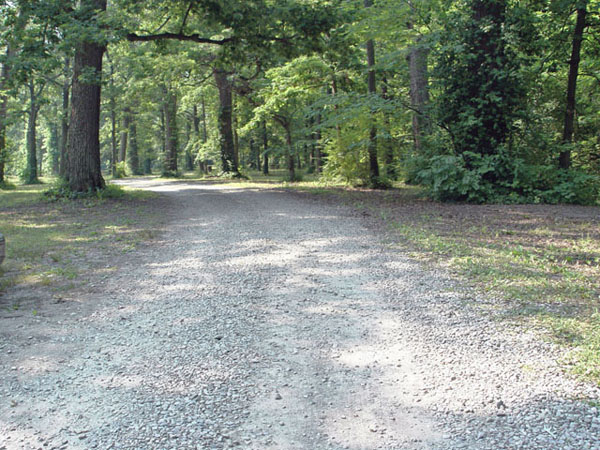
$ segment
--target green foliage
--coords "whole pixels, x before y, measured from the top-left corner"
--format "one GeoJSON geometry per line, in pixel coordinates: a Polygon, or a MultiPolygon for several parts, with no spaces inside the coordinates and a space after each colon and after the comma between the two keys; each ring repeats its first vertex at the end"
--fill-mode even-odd
{"type": "Polygon", "coordinates": [[[466,152],[461,155],[439,155],[428,158],[422,158],[414,168],[411,178],[427,187],[431,196],[438,201],[464,201],[478,203],[492,202],[497,203],[562,203],[592,205],[598,204],[600,191],[600,177],[575,170],[566,171],[551,165],[534,165],[519,158],[511,157],[504,152],[497,155],[482,155],[466,152]]]}
{"type": "Polygon", "coordinates": [[[113,178],[117,179],[124,178],[130,175],[129,173],[129,169],[126,162],[124,161],[120,161],[115,164],[115,172],[113,176],[113,178]]]}
{"type": "Polygon", "coordinates": [[[125,193],[122,188],[116,185],[107,184],[104,189],[92,190],[85,192],[73,192],[65,179],[58,178],[49,189],[43,192],[43,197],[47,200],[52,202],[55,201],[70,200],[96,198],[101,200],[106,199],[122,199],[125,193]]]}

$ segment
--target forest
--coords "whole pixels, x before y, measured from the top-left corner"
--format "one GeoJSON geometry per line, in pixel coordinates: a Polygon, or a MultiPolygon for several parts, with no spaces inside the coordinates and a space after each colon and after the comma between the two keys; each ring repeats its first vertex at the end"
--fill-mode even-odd
{"type": "Polygon", "coordinates": [[[481,203],[551,203],[598,204],[600,165],[599,100],[600,28],[598,2],[583,0],[404,0],[162,1],[90,0],[78,1],[1,1],[0,150],[0,187],[10,188],[10,176],[24,184],[37,184],[41,175],[60,177],[54,189],[66,195],[102,190],[106,179],[152,173],[173,178],[187,171],[228,178],[245,177],[248,172],[284,169],[292,182],[312,173],[320,179],[380,189],[402,182],[421,186],[436,200],[481,203]]]}

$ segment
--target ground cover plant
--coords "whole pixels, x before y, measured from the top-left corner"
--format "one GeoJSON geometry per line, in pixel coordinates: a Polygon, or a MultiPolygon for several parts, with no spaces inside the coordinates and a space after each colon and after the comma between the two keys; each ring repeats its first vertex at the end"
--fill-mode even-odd
{"type": "MultiPolygon", "coordinates": [[[[92,272],[110,272],[115,269],[111,262],[111,258],[123,252],[128,252],[157,235],[161,221],[157,209],[157,196],[148,192],[121,189],[114,186],[104,192],[74,200],[66,200],[44,195],[52,185],[53,180],[44,179],[48,183],[27,186],[17,185],[11,190],[0,191],[0,229],[6,240],[6,259],[0,268],[0,294],[9,287],[17,285],[20,289],[41,287],[58,292],[85,284],[85,274],[92,272]]],[[[3,307],[14,307],[20,305],[3,305],[3,307]]]]}

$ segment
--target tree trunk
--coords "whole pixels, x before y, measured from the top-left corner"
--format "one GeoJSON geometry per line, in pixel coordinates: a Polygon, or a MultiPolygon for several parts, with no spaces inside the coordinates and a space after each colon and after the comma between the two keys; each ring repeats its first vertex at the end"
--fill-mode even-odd
{"type": "MultiPolygon", "coordinates": [[[[415,152],[420,153],[422,149],[422,138],[431,132],[431,125],[425,114],[429,101],[428,78],[427,65],[429,50],[421,45],[421,38],[419,37],[411,47],[408,55],[410,86],[410,94],[411,106],[414,110],[412,116],[412,130],[415,152]]],[[[413,26],[409,21],[408,28],[412,30],[413,26]]]]}
{"type": "MultiPolygon", "coordinates": [[[[586,26],[587,2],[581,2],[580,6],[577,10],[577,15],[572,44],[572,49],[571,58],[569,64],[569,71],[567,89],[567,97],[563,135],[563,143],[568,145],[573,142],[575,112],[576,102],[576,90],[582,43],[584,30],[586,26]]],[[[559,158],[559,168],[568,169],[571,164],[571,153],[569,149],[561,151],[559,158]]]]}
{"type": "MultiPolygon", "coordinates": [[[[91,42],[81,42],[76,47],[74,62],[70,125],[68,134],[67,159],[65,177],[72,191],[77,192],[86,192],[104,188],[105,183],[101,173],[99,136],[101,92],[102,59],[106,46],[91,42]],[[96,80],[90,80],[90,75],[94,75],[96,80]]],[[[83,4],[102,11],[106,10],[106,0],[83,0],[83,4]]]]}
{"type": "Polygon", "coordinates": [[[54,176],[59,174],[60,151],[59,142],[58,125],[55,121],[49,125],[49,131],[50,135],[49,142],[49,149],[51,153],[51,171],[54,176]]]}
{"type": "Polygon", "coordinates": [[[38,176],[37,145],[36,147],[36,131],[37,116],[39,111],[39,107],[37,103],[37,97],[35,91],[35,85],[33,80],[29,80],[28,86],[30,95],[30,102],[28,123],[27,132],[27,158],[26,175],[24,180],[25,184],[34,184],[39,183],[38,176]]]}
{"type": "Polygon", "coordinates": [[[0,184],[4,183],[5,161],[7,159],[6,138],[6,123],[8,108],[8,96],[5,92],[10,77],[9,64],[8,60],[12,55],[11,46],[9,42],[6,52],[6,59],[2,66],[2,69],[0,73],[0,184]]]}
{"type": "MultiPolygon", "coordinates": [[[[386,176],[392,179],[396,179],[397,175],[394,163],[394,148],[391,136],[391,122],[390,113],[384,110],[383,115],[383,119],[386,137],[384,138],[385,166],[386,176]]],[[[382,94],[382,99],[387,102],[392,99],[388,92],[387,77],[383,77],[381,90],[382,94]]]]}
{"type": "Polygon", "coordinates": [[[140,168],[139,153],[137,138],[137,128],[136,119],[133,113],[130,118],[129,131],[129,136],[130,144],[129,142],[130,152],[129,161],[132,174],[137,175],[141,174],[140,168]]]}
{"type": "Polygon", "coordinates": [[[262,123],[263,146],[263,174],[268,176],[269,172],[269,168],[268,145],[268,138],[266,122],[264,120],[262,123]]]}
{"type": "MultiPolygon", "coordinates": [[[[372,118],[369,136],[368,152],[369,162],[369,172],[371,180],[371,184],[379,184],[376,180],[379,176],[379,169],[377,157],[377,130],[375,122],[372,118]]],[[[368,75],[368,92],[372,95],[376,95],[376,82],[374,66],[375,64],[374,40],[370,39],[366,42],[367,58],[367,63],[369,68],[368,75]]],[[[370,8],[372,4],[372,0],[364,0],[364,8],[370,8]]]]}
{"type": "Polygon", "coordinates": [[[214,69],[213,74],[218,91],[220,104],[218,118],[218,125],[220,137],[220,142],[222,169],[225,174],[231,174],[235,176],[240,176],[235,157],[235,151],[232,122],[232,84],[228,77],[228,73],[221,69],[214,69]]]}
{"type": "Polygon", "coordinates": [[[129,108],[125,108],[123,111],[122,123],[120,135],[120,139],[119,162],[126,162],[127,158],[128,135],[130,124],[131,116],[131,112],[129,108]]]}
{"type": "MultiPolygon", "coordinates": [[[[315,141],[316,139],[315,148],[315,172],[318,174],[322,173],[322,161],[321,142],[320,144],[321,136],[321,132],[319,127],[315,133],[315,141]]],[[[321,120],[320,114],[318,114],[316,118],[316,122],[318,126],[320,126],[321,120]]]]}
{"type": "Polygon", "coordinates": [[[110,85],[111,89],[110,108],[111,132],[111,174],[116,177],[116,167],[118,156],[117,144],[116,135],[116,104],[114,82],[114,67],[111,61],[110,66],[110,85]]]}
{"type": "Polygon", "coordinates": [[[239,170],[240,166],[240,155],[239,138],[237,130],[238,126],[238,120],[235,108],[235,94],[232,94],[232,126],[234,141],[234,157],[235,165],[239,170]]]}
{"type": "Polygon", "coordinates": [[[186,121],[186,150],[185,155],[186,171],[194,171],[194,162],[191,150],[190,149],[190,143],[192,139],[192,129],[196,120],[195,113],[195,108],[192,113],[191,120],[186,121]]]}
{"type": "Polygon", "coordinates": [[[285,124],[284,127],[286,135],[286,145],[287,143],[286,152],[287,164],[289,181],[293,182],[296,180],[295,169],[295,165],[292,140],[291,129],[290,124],[285,124]]]}
{"type": "Polygon", "coordinates": [[[175,92],[171,89],[164,87],[165,99],[165,157],[163,171],[163,175],[175,176],[177,172],[178,135],[177,122],[176,118],[177,110],[177,98],[175,92]]]}
{"type": "Polygon", "coordinates": [[[61,122],[60,158],[59,169],[59,174],[62,178],[65,176],[67,153],[68,134],[69,126],[69,98],[71,81],[70,70],[70,58],[66,56],[64,64],[64,77],[62,89],[62,99],[61,122]]]}

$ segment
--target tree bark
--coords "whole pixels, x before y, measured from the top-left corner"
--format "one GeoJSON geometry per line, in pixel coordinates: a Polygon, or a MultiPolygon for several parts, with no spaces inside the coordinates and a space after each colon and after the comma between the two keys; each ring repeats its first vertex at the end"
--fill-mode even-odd
{"type": "MultiPolygon", "coordinates": [[[[412,121],[412,130],[415,152],[420,153],[423,145],[422,138],[431,132],[431,123],[424,114],[428,105],[429,101],[428,78],[427,65],[429,50],[421,45],[421,38],[419,37],[411,47],[408,55],[410,86],[409,92],[410,92],[411,107],[413,108],[412,121]]],[[[413,26],[409,21],[408,28],[412,30],[413,26]]]]}
{"type": "Polygon", "coordinates": [[[35,84],[32,78],[28,84],[30,99],[27,133],[27,160],[25,184],[34,184],[39,183],[38,176],[38,164],[37,157],[36,132],[37,116],[39,111],[39,107],[35,90],[35,84]]]}
{"type": "Polygon", "coordinates": [[[291,182],[296,181],[295,169],[295,165],[293,149],[292,137],[291,132],[291,127],[289,123],[285,123],[284,127],[286,135],[286,139],[287,149],[286,153],[288,174],[289,180],[291,182]]]}
{"type": "Polygon", "coordinates": [[[175,92],[171,89],[166,87],[164,88],[165,100],[165,105],[164,109],[165,113],[165,157],[163,171],[164,175],[172,176],[176,175],[177,171],[178,136],[178,132],[176,116],[177,112],[177,98],[175,92]]]}
{"type": "Polygon", "coordinates": [[[6,59],[2,67],[0,74],[0,183],[4,183],[5,161],[7,159],[6,138],[6,123],[8,108],[8,96],[5,92],[10,76],[9,63],[8,61],[12,55],[10,42],[7,46],[6,55],[6,59]]]}
{"type": "MultiPolygon", "coordinates": [[[[77,44],[74,58],[71,115],[68,138],[65,178],[73,192],[86,192],[104,188],[105,183],[101,173],[99,136],[101,92],[102,58],[106,47],[97,43],[84,41],[77,44]],[[93,75],[95,79],[91,80],[89,75],[93,75]]],[[[83,0],[83,5],[102,11],[106,10],[106,0],[83,0]]]]}
{"type": "Polygon", "coordinates": [[[67,148],[69,124],[69,98],[71,81],[70,70],[70,58],[66,56],[64,64],[64,77],[62,89],[62,99],[61,122],[60,158],[59,169],[59,174],[62,178],[65,176],[67,153],[67,148]]]}
{"type": "Polygon", "coordinates": [[[131,116],[131,112],[129,108],[125,108],[123,111],[122,123],[121,127],[120,138],[119,162],[126,162],[127,158],[128,135],[129,131],[131,116]]]}
{"type": "MultiPolygon", "coordinates": [[[[577,15],[572,44],[571,58],[569,64],[569,71],[567,87],[567,95],[563,134],[563,144],[569,144],[573,142],[576,101],[576,94],[577,82],[583,37],[584,30],[586,26],[587,2],[582,2],[580,7],[576,11],[577,15]]],[[[569,149],[561,151],[559,158],[559,168],[568,169],[571,164],[571,153],[569,149]]]]}
{"type": "Polygon", "coordinates": [[[222,169],[224,173],[239,176],[239,172],[235,156],[235,151],[232,122],[232,84],[228,77],[228,73],[221,69],[213,69],[213,75],[219,94],[219,103],[218,125],[220,137],[220,142],[222,169]]]}
{"type": "Polygon", "coordinates": [[[262,124],[263,149],[263,167],[262,167],[264,176],[269,174],[269,167],[268,144],[268,137],[267,130],[266,121],[263,121],[262,124]]]}
{"type": "Polygon", "coordinates": [[[131,114],[129,128],[129,138],[130,142],[129,144],[130,152],[129,161],[132,174],[136,175],[140,175],[141,173],[140,167],[139,152],[137,137],[137,127],[135,115],[131,114]]]}
{"type": "MultiPolygon", "coordinates": [[[[377,184],[376,180],[379,176],[379,169],[377,157],[377,130],[375,122],[372,118],[369,134],[368,154],[369,160],[369,172],[371,180],[371,184],[377,184]]],[[[375,61],[374,41],[370,39],[366,42],[367,58],[367,62],[369,69],[367,78],[368,84],[368,93],[372,95],[377,95],[376,84],[376,80],[374,67],[375,61]]],[[[364,7],[369,9],[372,5],[372,0],[364,0],[364,7]]]]}
{"type": "MultiPolygon", "coordinates": [[[[394,147],[391,135],[391,122],[390,113],[384,110],[383,115],[383,122],[385,130],[384,146],[385,164],[385,168],[386,176],[391,179],[396,179],[397,177],[396,169],[394,165],[394,147]]],[[[382,80],[381,91],[382,99],[387,102],[392,99],[388,92],[388,86],[386,77],[384,76],[382,80]]]]}

